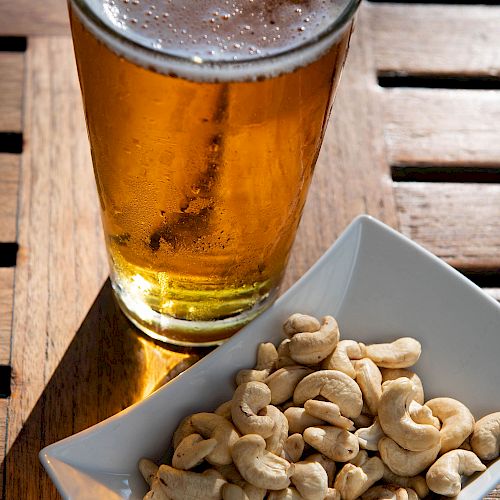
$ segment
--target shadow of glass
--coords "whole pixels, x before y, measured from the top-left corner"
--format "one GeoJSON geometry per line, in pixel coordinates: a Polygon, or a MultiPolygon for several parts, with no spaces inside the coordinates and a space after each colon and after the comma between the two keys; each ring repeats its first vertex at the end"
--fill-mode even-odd
{"type": "Polygon", "coordinates": [[[56,499],[60,498],[38,460],[38,451],[45,446],[82,430],[120,411],[150,394],[153,390],[188,367],[209,350],[185,349],[157,343],[141,334],[122,314],[113,298],[109,279],[104,285],[17,438],[7,455],[4,464],[4,500],[56,499]]]}

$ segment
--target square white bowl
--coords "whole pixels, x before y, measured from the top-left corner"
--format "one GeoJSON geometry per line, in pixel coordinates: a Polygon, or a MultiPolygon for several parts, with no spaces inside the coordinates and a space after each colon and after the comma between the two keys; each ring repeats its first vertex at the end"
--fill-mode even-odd
{"type": "MultiPolygon", "coordinates": [[[[210,411],[232,396],[234,374],[240,369],[254,366],[257,345],[264,341],[279,342],[282,338],[281,325],[290,314],[298,311],[318,316],[332,314],[338,319],[342,338],[351,338],[368,343],[392,340],[401,336],[413,336],[422,343],[422,355],[415,369],[423,381],[427,399],[440,396],[454,397],[468,406],[477,418],[500,409],[500,305],[455,270],[405,237],[371,217],[361,216],[354,220],[338,240],[309,271],[268,310],[215,351],[144,400],[93,427],[44,448],[39,458],[62,496],[71,500],[104,499],[141,499],[147,489],[137,469],[137,462],[141,457],[160,458],[169,446],[172,433],[183,416],[200,411],[210,411]]],[[[470,480],[457,498],[461,500],[479,499],[500,482],[500,459],[483,473],[470,480]]]]}

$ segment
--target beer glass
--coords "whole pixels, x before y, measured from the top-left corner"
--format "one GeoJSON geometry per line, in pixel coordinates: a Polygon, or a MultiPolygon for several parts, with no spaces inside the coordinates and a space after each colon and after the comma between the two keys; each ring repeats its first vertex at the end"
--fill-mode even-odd
{"type": "Polygon", "coordinates": [[[120,307],[134,324],[153,337],[182,345],[209,345],[222,341],[269,306],[275,298],[295,236],[348,47],[353,17],[360,0],[238,0],[234,1],[170,0],[70,0],[69,7],[73,39],[111,272],[111,282],[120,307]]]}

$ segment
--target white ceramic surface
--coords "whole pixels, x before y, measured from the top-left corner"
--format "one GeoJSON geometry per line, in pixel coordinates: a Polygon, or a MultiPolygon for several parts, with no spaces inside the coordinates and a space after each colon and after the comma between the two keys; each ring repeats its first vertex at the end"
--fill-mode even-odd
{"type": "MultiPolygon", "coordinates": [[[[424,353],[415,368],[423,380],[427,398],[447,395],[463,401],[477,417],[500,409],[500,306],[472,283],[434,256],[398,233],[370,217],[362,216],[357,218],[318,262],[266,312],[201,361],[143,401],[86,430],[43,449],[40,453],[42,463],[64,498],[78,500],[141,499],[147,489],[137,470],[139,457],[160,458],[168,447],[172,433],[181,418],[190,413],[211,410],[232,396],[234,375],[240,368],[253,366],[258,343],[266,341],[278,342],[281,338],[281,325],[290,313],[299,311],[316,315],[332,314],[338,319],[342,337],[361,340],[367,343],[392,340],[399,336],[413,336],[421,341],[424,353]]],[[[459,496],[460,500],[479,499],[500,482],[500,459],[486,471],[469,481],[459,496]]]]}

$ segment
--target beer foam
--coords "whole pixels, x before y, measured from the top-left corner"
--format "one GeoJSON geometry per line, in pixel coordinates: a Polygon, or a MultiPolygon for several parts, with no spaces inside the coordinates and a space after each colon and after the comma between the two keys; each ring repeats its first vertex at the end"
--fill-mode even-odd
{"type": "Polygon", "coordinates": [[[88,29],[118,54],[140,65],[159,72],[202,81],[219,81],[252,80],[271,77],[292,71],[317,59],[332,45],[360,0],[73,0],[73,7],[88,29]],[[83,4],[84,10],[93,13],[94,21],[84,18],[79,7],[83,4]]]}

